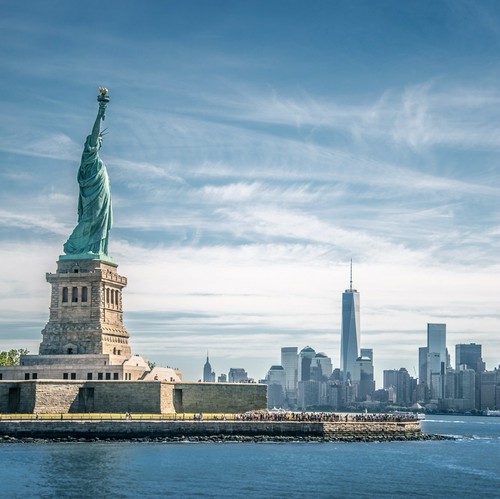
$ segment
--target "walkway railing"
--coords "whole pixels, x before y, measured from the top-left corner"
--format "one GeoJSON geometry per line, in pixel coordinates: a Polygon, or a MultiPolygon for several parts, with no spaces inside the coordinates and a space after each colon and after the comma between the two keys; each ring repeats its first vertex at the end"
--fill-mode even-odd
{"type": "Polygon", "coordinates": [[[36,414],[0,414],[0,421],[109,421],[208,421],[277,422],[351,422],[404,422],[417,421],[419,417],[415,414],[396,414],[386,413],[382,414],[330,413],[295,412],[272,413],[255,412],[242,414],[202,413],[181,413],[159,414],[135,413],[92,413],[36,414]]]}

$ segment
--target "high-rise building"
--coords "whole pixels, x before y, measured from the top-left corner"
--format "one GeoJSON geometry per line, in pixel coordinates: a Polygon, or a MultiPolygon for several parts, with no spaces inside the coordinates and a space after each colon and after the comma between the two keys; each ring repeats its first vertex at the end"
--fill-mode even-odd
{"type": "Polygon", "coordinates": [[[372,360],[372,361],[374,360],[373,355],[373,349],[371,348],[360,348],[360,356],[362,357],[366,357],[372,360]]]}
{"type": "Polygon", "coordinates": [[[373,363],[371,359],[367,357],[361,357],[361,356],[356,359],[354,366],[354,370],[352,374],[352,381],[356,388],[356,397],[359,401],[363,401],[367,400],[368,396],[371,396],[375,390],[374,375],[373,363]]]}
{"type": "Polygon", "coordinates": [[[285,394],[288,401],[289,405],[295,404],[297,399],[298,379],[298,347],[281,347],[281,366],[284,368],[286,381],[285,382],[285,394]]]}
{"type": "Polygon", "coordinates": [[[400,368],[399,370],[383,370],[384,384],[384,388],[393,394],[392,401],[404,405],[411,405],[413,391],[416,386],[416,380],[409,375],[408,371],[404,368],[400,368]]]}
{"type": "Polygon", "coordinates": [[[484,371],[479,374],[480,395],[479,406],[481,410],[493,409],[494,410],[500,409],[500,366],[492,371],[484,371]]]}
{"type": "Polygon", "coordinates": [[[419,347],[419,365],[418,378],[419,384],[427,384],[427,374],[428,352],[428,347],[419,347]]]}
{"type": "Polygon", "coordinates": [[[208,352],[207,355],[206,362],[203,369],[203,382],[215,382],[216,374],[215,376],[215,372],[212,371],[211,363],[210,365],[209,359],[208,352]]]}
{"type": "Polygon", "coordinates": [[[307,346],[301,350],[299,354],[298,365],[298,381],[307,381],[311,379],[311,367],[312,361],[316,354],[315,350],[308,346],[307,346]]]}
{"type": "Polygon", "coordinates": [[[350,287],[342,295],[342,321],[341,344],[341,349],[340,368],[344,375],[344,380],[351,379],[354,372],[356,360],[360,355],[360,299],[359,294],[356,290],[352,288],[352,262],[351,260],[350,275],[350,287]]]}
{"type": "Polygon", "coordinates": [[[248,382],[248,376],[246,371],[242,368],[230,368],[230,370],[228,374],[228,382],[231,383],[237,383],[248,382]]]}
{"type": "Polygon", "coordinates": [[[266,378],[266,382],[268,386],[268,408],[283,408],[285,401],[285,394],[286,374],[284,368],[280,365],[273,365],[268,372],[266,378]]]}
{"type": "Polygon", "coordinates": [[[446,346],[446,324],[427,324],[427,347],[428,351],[427,358],[427,384],[430,391],[430,395],[432,399],[439,399],[443,398],[444,392],[444,377],[448,361],[446,346]]]}
{"type": "Polygon", "coordinates": [[[469,344],[457,344],[455,347],[455,363],[457,372],[460,368],[460,366],[465,366],[469,369],[479,372],[482,370],[482,346],[479,344],[471,343],[469,344]]]}
{"type": "Polygon", "coordinates": [[[320,390],[321,383],[311,380],[306,380],[304,381],[299,381],[298,386],[298,399],[297,403],[299,407],[303,410],[317,406],[319,402],[319,398],[320,390]]]}
{"type": "Polygon", "coordinates": [[[311,367],[311,378],[318,381],[328,380],[332,374],[333,368],[331,358],[322,352],[318,352],[312,360],[311,367]]]}
{"type": "Polygon", "coordinates": [[[388,390],[393,387],[397,387],[398,374],[398,370],[394,369],[390,369],[392,370],[384,370],[383,373],[383,389],[388,390]]]}
{"type": "Polygon", "coordinates": [[[441,362],[446,363],[447,354],[446,349],[446,324],[442,324],[428,323],[427,326],[427,346],[429,353],[438,353],[440,356],[441,362]]]}

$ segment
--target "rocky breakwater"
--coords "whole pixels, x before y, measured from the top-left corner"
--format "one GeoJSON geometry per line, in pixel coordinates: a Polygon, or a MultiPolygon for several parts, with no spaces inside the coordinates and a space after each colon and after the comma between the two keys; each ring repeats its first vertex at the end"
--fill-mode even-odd
{"type": "Polygon", "coordinates": [[[216,421],[210,420],[195,421],[133,420],[70,420],[66,421],[34,420],[0,421],[0,441],[5,443],[22,441],[27,442],[39,439],[62,441],[128,440],[173,442],[190,441],[228,442],[263,441],[285,442],[294,441],[333,441],[350,442],[427,440],[441,437],[421,433],[420,421],[326,421],[216,421]]]}

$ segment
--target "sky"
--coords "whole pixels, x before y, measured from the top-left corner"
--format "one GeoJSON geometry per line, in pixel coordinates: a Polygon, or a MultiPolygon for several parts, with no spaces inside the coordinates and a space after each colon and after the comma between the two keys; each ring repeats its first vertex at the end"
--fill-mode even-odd
{"type": "Polygon", "coordinates": [[[480,342],[488,369],[500,365],[500,86],[500,5],[497,1],[427,0],[281,0],[85,1],[0,1],[0,349],[25,348],[36,354],[48,316],[49,290],[44,273],[54,272],[62,247],[76,223],[78,189],[76,178],[83,144],[96,116],[98,87],[107,86],[110,97],[105,124],[109,128],[100,153],[111,178],[114,218],[108,250],[129,282],[124,292],[124,319],[134,351],[162,365],[181,368],[187,381],[200,379],[207,352],[216,374],[243,366],[254,379],[262,379],[271,365],[280,363],[281,346],[312,347],[331,356],[335,368],[339,366],[342,291],[349,287],[349,261],[353,260],[353,285],[361,294],[361,348],[373,348],[376,379],[380,388],[383,370],[406,367],[411,375],[418,373],[418,348],[426,344],[426,323],[447,323],[447,346],[454,362],[455,343],[480,342]]]}

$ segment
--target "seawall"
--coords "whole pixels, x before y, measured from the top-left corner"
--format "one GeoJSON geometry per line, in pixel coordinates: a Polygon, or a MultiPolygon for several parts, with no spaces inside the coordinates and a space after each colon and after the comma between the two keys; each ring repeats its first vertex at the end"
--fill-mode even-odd
{"type": "Polygon", "coordinates": [[[12,421],[0,421],[0,440],[7,441],[14,439],[83,439],[87,440],[104,439],[132,439],[177,440],[190,439],[201,440],[205,439],[214,440],[291,440],[358,441],[409,440],[420,440],[430,438],[421,432],[420,423],[416,421],[398,422],[306,422],[284,421],[184,421],[138,420],[110,421],[73,420],[69,421],[16,420],[12,421]]]}

